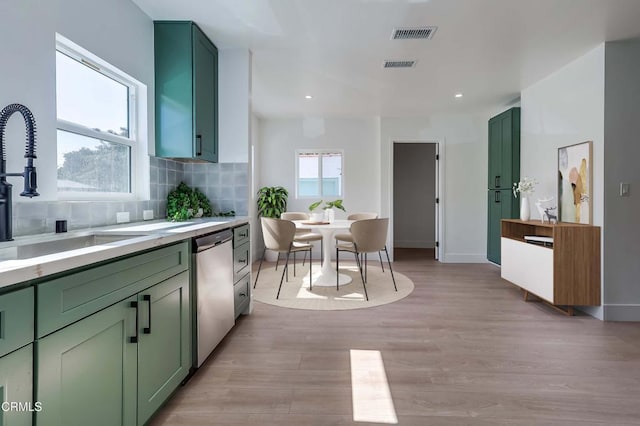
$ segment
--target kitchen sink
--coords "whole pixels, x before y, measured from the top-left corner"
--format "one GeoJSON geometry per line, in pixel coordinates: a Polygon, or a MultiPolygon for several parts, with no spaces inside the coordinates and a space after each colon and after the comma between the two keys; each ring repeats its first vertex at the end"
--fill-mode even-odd
{"type": "Polygon", "coordinates": [[[7,247],[0,248],[0,261],[27,259],[79,249],[95,246],[103,245],[107,245],[114,242],[146,236],[144,234],[138,235],[126,234],[128,235],[102,234],[89,234],[64,238],[60,238],[37,242],[19,244],[7,247]]]}

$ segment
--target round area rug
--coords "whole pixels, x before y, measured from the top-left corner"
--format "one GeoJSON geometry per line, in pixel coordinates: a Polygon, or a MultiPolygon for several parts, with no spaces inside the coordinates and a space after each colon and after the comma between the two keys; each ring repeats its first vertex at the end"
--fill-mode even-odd
{"type": "MultiPolygon", "coordinates": [[[[283,269],[282,263],[276,272],[274,268],[275,264],[263,263],[256,287],[253,291],[254,300],[264,303],[287,308],[314,310],[343,310],[365,308],[391,303],[408,296],[414,290],[414,283],[404,275],[394,271],[395,278],[398,291],[395,291],[389,270],[386,266],[383,273],[378,263],[370,261],[368,266],[367,289],[369,300],[365,299],[364,291],[360,274],[355,264],[351,265],[340,263],[340,273],[348,275],[352,278],[351,284],[341,285],[338,291],[335,286],[329,287],[314,286],[309,291],[309,269],[307,264],[303,268],[300,261],[296,266],[296,277],[293,276],[293,266],[289,265],[289,281],[284,280],[279,299],[275,299],[283,269]]],[[[313,262],[313,273],[319,272],[321,267],[319,263],[313,262]]]]}

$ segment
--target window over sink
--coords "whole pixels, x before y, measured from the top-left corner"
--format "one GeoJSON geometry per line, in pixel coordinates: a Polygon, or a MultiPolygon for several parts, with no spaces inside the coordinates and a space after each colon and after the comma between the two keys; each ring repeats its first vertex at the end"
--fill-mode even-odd
{"type": "Polygon", "coordinates": [[[147,181],[141,176],[147,154],[147,146],[142,125],[146,126],[146,106],[140,109],[140,96],[146,101],[146,86],[62,36],[56,34],[56,102],[57,124],[57,184],[59,199],[148,199],[148,190],[143,189],[147,181]]]}
{"type": "Polygon", "coordinates": [[[296,150],[296,198],[341,197],[343,193],[343,150],[335,150],[308,149],[306,150],[296,150]]]}

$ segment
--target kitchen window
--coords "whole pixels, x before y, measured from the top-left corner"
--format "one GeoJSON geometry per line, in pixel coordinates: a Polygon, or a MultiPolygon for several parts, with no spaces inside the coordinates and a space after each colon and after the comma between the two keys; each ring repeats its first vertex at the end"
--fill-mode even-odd
{"type": "Polygon", "coordinates": [[[296,198],[341,197],[343,193],[343,154],[342,150],[300,150],[296,151],[296,198]]]}
{"type": "Polygon", "coordinates": [[[137,179],[142,165],[141,157],[146,155],[146,141],[139,140],[137,129],[139,113],[137,97],[140,91],[146,94],[146,87],[126,74],[62,37],[57,35],[56,56],[57,163],[57,185],[59,197],[63,199],[133,199],[140,195],[139,188],[145,179],[137,179]]]}

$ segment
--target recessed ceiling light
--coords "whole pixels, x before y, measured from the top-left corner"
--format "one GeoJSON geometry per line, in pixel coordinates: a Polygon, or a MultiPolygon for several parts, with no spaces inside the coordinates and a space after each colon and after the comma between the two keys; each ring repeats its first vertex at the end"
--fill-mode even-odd
{"type": "Polygon", "coordinates": [[[312,99],[312,96],[310,95],[305,95],[305,99],[312,99]]]}
{"type": "Polygon", "coordinates": [[[463,94],[461,93],[457,93],[456,95],[455,93],[455,98],[462,98],[463,96],[463,94]]]}

